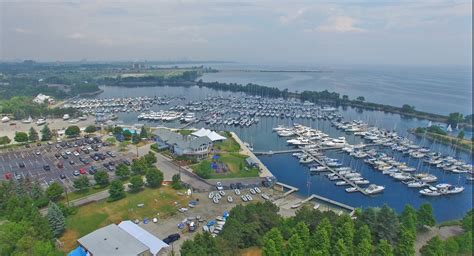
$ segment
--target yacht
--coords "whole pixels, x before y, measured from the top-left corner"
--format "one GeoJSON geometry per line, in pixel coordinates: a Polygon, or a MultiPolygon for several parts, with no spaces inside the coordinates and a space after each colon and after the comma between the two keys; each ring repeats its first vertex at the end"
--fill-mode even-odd
{"type": "Polygon", "coordinates": [[[191,113],[187,113],[184,117],[183,119],[184,121],[184,122],[188,123],[195,122],[197,120],[194,113],[190,112],[191,113]]]}
{"type": "Polygon", "coordinates": [[[411,181],[413,182],[408,182],[407,185],[408,187],[413,188],[420,188],[428,185],[427,183],[420,181],[411,181]]]}
{"type": "Polygon", "coordinates": [[[350,188],[346,188],[345,191],[349,193],[356,192],[358,191],[357,188],[353,187],[348,187],[350,188]]]}
{"type": "Polygon", "coordinates": [[[64,114],[62,119],[65,121],[70,119],[70,115],[68,114],[64,114]]]}
{"type": "Polygon", "coordinates": [[[455,194],[460,193],[464,191],[464,187],[462,186],[452,186],[450,187],[446,190],[447,195],[448,194],[455,194]]]}
{"type": "Polygon", "coordinates": [[[385,188],[384,186],[374,185],[376,184],[372,184],[368,186],[365,190],[366,193],[369,194],[374,194],[382,192],[385,188]]]}
{"type": "Polygon", "coordinates": [[[442,194],[434,187],[429,187],[431,188],[427,188],[419,191],[420,194],[426,196],[439,196],[442,194]]]}

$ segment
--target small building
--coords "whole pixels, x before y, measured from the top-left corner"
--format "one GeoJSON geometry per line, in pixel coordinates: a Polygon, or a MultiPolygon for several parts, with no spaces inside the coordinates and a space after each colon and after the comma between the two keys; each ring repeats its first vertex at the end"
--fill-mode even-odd
{"type": "Polygon", "coordinates": [[[110,224],[78,239],[78,243],[92,256],[107,256],[111,255],[120,256],[152,256],[150,248],[130,234],[115,224],[110,224]]]}
{"type": "Polygon", "coordinates": [[[169,245],[165,243],[161,240],[136,224],[131,221],[127,220],[128,221],[123,221],[117,226],[128,233],[144,244],[149,247],[151,254],[155,256],[165,251],[169,246],[169,245]]]}
{"type": "Polygon", "coordinates": [[[54,98],[50,96],[45,95],[40,93],[33,99],[33,102],[40,104],[46,103],[49,104],[54,104],[55,102],[54,98]]]}
{"type": "Polygon", "coordinates": [[[213,143],[211,139],[206,136],[202,137],[197,137],[189,135],[183,135],[170,130],[166,128],[158,128],[156,132],[156,141],[159,148],[168,148],[175,154],[179,156],[185,155],[190,156],[195,156],[201,158],[208,155],[212,149],[213,143]]]}

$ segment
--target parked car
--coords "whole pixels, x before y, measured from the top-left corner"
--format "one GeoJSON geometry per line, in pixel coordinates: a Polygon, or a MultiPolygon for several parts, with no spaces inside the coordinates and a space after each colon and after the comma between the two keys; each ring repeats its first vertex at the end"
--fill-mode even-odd
{"type": "Polygon", "coordinates": [[[24,168],[25,166],[26,165],[22,162],[20,162],[19,165],[20,168],[24,168]]]}
{"type": "Polygon", "coordinates": [[[80,174],[86,174],[86,170],[83,168],[82,167],[79,171],[80,174]]]}
{"type": "Polygon", "coordinates": [[[76,170],[74,171],[73,172],[74,177],[75,176],[79,176],[80,174],[80,172],[76,170]]]}
{"type": "Polygon", "coordinates": [[[43,165],[43,169],[46,171],[50,171],[50,166],[48,165],[43,165]]]}
{"type": "Polygon", "coordinates": [[[66,175],[64,174],[60,174],[60,179],[65,179],[66,177],[66,175]]]}
{"type": "Polygon", "coordinates": [[[59,168],[63,168],[64,166],[62,162],[58,162],[60,163],[57,163],[57,167],[59,168]]]}
{"type": "Polygon", "coordinates": [[[176,233],[174,234],[172,234],[167,237],[164,240],[163,238],[163,242],[166,242],[164,243],[169,244],[180,239],[180,234],[176,233]]]}

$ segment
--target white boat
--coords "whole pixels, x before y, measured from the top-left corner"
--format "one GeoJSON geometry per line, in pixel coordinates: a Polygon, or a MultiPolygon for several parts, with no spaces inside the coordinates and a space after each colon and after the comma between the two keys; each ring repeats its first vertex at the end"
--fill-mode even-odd
{"type": "Polygon", "coordinates": [[[83,121],[87,120],[87,116],[81,116],[80,115],[79,120],[83,121]]]}
{"type": "Polygon", "coordinates": [[[11,121],[10,120],[10,118],[6,116],[5,116],[1,118],[1,122],[4,123],[11,121]]]}
{"type": "Polygon", "coordinates": [[[438,189],[447,189],[453,185],[445,183],[441,183],[434,186],[438,189]]]}
{"type": "Polygon", "coordinates": [[[436,191],[429,189],[422,189],[424,190],[420,190],[419,193],[425,196],[439,196],[442,194],[440,193],[437,191],[436,191]]]}
{"type": "Polygon", "coordinates": [[[219,199],[217,197],[213,197],[213,201],[216,205],[217,204],[219,203],[219,199]]]}
{"type": "Polygon", "coordinates": [[[247,202],[248,200],[246,196],[244,195],[241,196],[242,201],[247,202]]]}
{"type": "Polygon", "coordinates": [[[231,203],[233,202],[233,198],[230,196],[228,196],[227,199],[228,202],[231,203]]]}
{"type": "Polygon", "coordinates": [[[22,120],[22,123],[29,124],[34,120],[30,117],[32,116],[29,116],[28,119],[26,119],[22,120]]]}
{"type": "Polygon", "coordinates": [[[261,193],[261,190],[257,187],[254,188],[255,192],[260,193],[261,193]]]}
{"type": "Polygon", "coordinates": [[[224,190],[219,190],[219,194],[222,196],[225,196],[225,194],[224,190]]]}
{"type": "Polygon", "coordinates": [[[209,200],[210,199],[214,197],[214,192],[210,192],[208,196],[209,200]]]}
{"type": "Polygon", "coordinates": [[[453,187],[449,187],[446,191],[446,193],[451,194],[455,194],[460,193],[464,191],[464,187],[462,186],[457,186],[453,187]]]}
{"type": "Polygon", "coordinates": [[[264,200],[269,200],[270,199],[268,195],[264,194],[261,194],[262,198],[266,199],[264,200]]]}
{"type": "Polygon", "coordinates": [[[63,117],[64,122],[65,121],[70,119],[70,115],[68,114],[64,114],[63,117]]]}
{"type": "Polygon", "coordinates": [[[241,193],[239,189],[234,189],[234,192],[236,195],[240,195],[241,193]]]}
{"type": "Polygon", "coordinates": [[[38,126],[42,125],[46,123],[46,119],[41,118],[37,120],[36,123],[38,126]]]}
{"type": "Polygon", "coordinates": [[[320,206],[320,204],[315,204],[313,208],[315,210],[317,210],[320,206]]]}
{"type": "Polygon", "coordinates": [[[384,186],[374,185],[376,184],[372,184],[368,186],[365,190],[366,193],[369,194],[373,194],[382,192],[385,188],[384,186]]]}
{"type": "Polygon", "coordinates": [[[418,188],[423,187],[428,185],[427,183],[420,181],[413,181],[408,183],[407,182],[407,186],[411,188],[418,188]]]}
{"type": "Polygon", "coordinates": [[[254,189],[250,189],[250,193],[252,194],[256,194],[256,191],[254,189]]]}
{"type": "Polygon", "coordinates": [[[350,185],[345,181],[339,181],[334,184],[338,186],[350,185]]]}
{"type": "Polygon", "coordinates": [[[358,191],[357,188],[353,187],[348,187],[350,188],[346,188],[345,191],[349,193],[356,192],[358,191]]]}
{"type": "Polygon", "coordinates": [[[252,201],[254,199],[248,194],[245,195],[248,201],[252,201]]]}

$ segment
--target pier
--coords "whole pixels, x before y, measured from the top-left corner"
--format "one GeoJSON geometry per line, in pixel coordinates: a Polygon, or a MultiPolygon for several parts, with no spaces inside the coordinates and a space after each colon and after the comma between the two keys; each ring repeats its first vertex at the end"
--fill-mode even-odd
{"type": "Polygon", "coordinates": [[[260,177],[274,177],[272,173],[270,171],[255,155],[252,151],[248,149],[248,148],[242,141],[234,132],[230,132],[231,135],[234,140],[239,144],[241,149],[240,152],[241,154],[246,155],[252,158],[256,163],[259,168],[260,172],[260,177]]]}
{"type": "Polygon", "coordinates": [[[351,206],[344,204],[340,202],[329,199],[315,194],[312,194],[312,195],[298,203],[301,204],[301,205],[306,203],[315,199],[321,201],[330,205],[333,205],[348,211],[351,215],[354,212],[355,208],[351,206]]]}
{"type": "Polygon", "coordinates": [[[325,163],[315,156],[310,153],[311,152],[305,151],[303,149],[303,152],[319,164],[324,167],[331,172],[339,177],[353,187],[354,187],[360,192],[365,195],[370,195],[365,190],[356,184],[352,181],[347,178],[343,175],[339,174],[336,170],[331,167],[327,166],[326,163],[325,163]]]}

